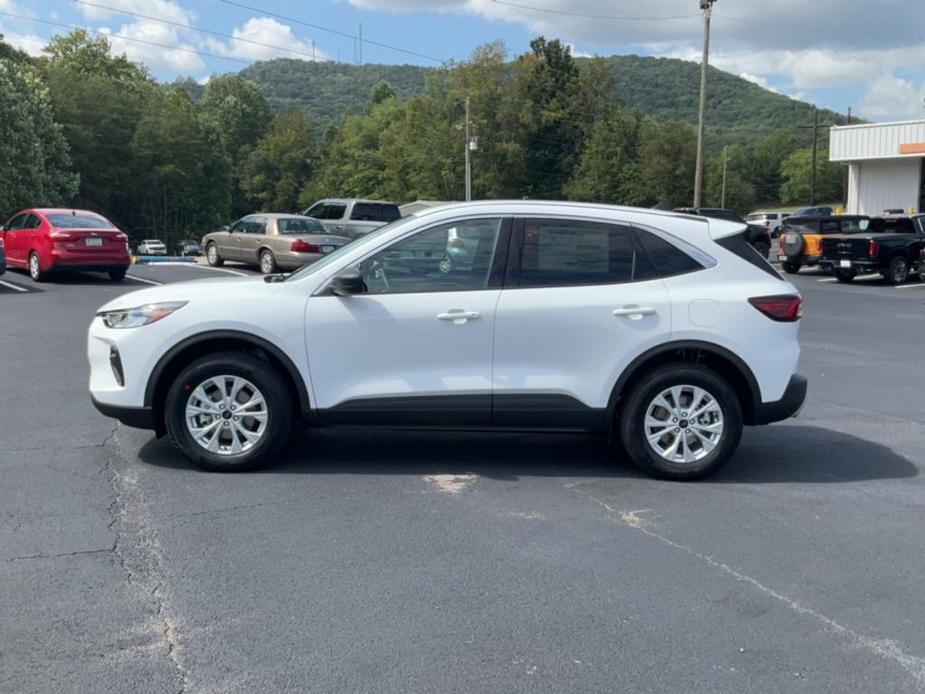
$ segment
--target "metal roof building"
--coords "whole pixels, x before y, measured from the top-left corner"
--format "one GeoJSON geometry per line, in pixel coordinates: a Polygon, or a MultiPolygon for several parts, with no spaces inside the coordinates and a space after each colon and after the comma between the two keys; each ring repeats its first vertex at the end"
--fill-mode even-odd
{"type": "Polygon", "coordinates": [[[847,163],[848,167],[847,212],[851,214],[880,215],[886,210],[901,209],[909,213],[925,211],[925,120],[835,127],[830,129],[830,161],[847,163]]]}

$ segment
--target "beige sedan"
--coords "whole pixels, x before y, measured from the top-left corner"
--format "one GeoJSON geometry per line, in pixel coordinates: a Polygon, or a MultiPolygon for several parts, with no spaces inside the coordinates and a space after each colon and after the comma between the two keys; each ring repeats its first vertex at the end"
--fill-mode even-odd
{"type": "Polygon", "coordinates": [[[280,270],[294,270],[311,263],[349,242],[347,237],[328,234],[322,224],[313,218],[290,214],[272,213],[259,213],[243,217],[225,229],[206,234],[201,241],[208,263],[213,266],[222,266],[226,260],[241,262],[256,266],[265,274],[271,274],[280,270]]]}

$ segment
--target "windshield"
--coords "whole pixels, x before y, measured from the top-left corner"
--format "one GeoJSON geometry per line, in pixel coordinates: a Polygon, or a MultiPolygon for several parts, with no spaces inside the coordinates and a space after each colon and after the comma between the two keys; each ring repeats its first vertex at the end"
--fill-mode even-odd
{"type": "Polygon", "coordinates": [[[53,227],[61,229],[110,229],[114,228],[113,224],[104,218],[93,214],[84,213],[82,214],[52,214],[47,216],[53,227]]]}
{"type": "Polygon", "coordinates": [[[381,236],[403,225],[416,219],[415,214],[402,218],[378,228],[371,232],[357,239],[338,248],[312,264],[306,265],[294,272],[288,277],[287,281],[306,277],[325,268],[338,260],[344,255],[373,242],[381,236]]]}
{"type": "Polygon", "coordinates": [[[276,221],[279,233],[284,235],[291,234],[309,234],[316,233],[323,234],[327,233],[324,226],[315,219],[305,218],[294,217],[290,218],[280,218],[276,221]]]}

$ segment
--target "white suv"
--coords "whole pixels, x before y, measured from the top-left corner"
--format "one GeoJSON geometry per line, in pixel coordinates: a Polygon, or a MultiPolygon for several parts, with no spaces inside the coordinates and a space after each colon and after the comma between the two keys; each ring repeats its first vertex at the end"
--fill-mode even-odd
{"type": "Polygon", "coordinates": [[[806,380],[796,373],[801,296],[745,242],[742,223],[647,210],[557,202],[495,201],[441,206],[398,220],[288,276],[219,279],[171,284],[127,294],[102,307],[89,329],[90,390],[98,410],[127,424],[168,434],[195,465],[225,472],[271,462],[286,442],[292,424],[424,427],[444,429],[546,430],[611,434],[632,460],[654,475],[675,479],[697,479],[721,467],[734,454],[744,425],[765,424],[795,415],[805,399],[806,380]]]}

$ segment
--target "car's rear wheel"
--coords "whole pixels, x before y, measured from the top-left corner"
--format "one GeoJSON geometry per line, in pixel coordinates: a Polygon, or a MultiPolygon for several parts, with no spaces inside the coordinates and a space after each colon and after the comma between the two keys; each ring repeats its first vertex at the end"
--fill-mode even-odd
{"type": "Polygon", "coordinates": [[[164,404],[165,425],[170,438],[196,466],[210,471],[227,472],[247,470],[269,463],[287,441],[292,421],[292,402],[284,382],[270,364],[254,356],[236,352],[223,352],[201,358],[183,370],[170,386],[164,404]]]}
{"type": "Polygon", "coordinates": [[[908,279],[910,272],[909,264],[907,259],[903,257],[898,256],[891,259],[887,272],[883,275],[888,284],[897,285],[905,283],[908,279]]]}
{"type": "Polygon", "coordinates": [[[795,274],[799,273],[801,267],[801,263],[790,261],[783,261],[782,264],[782,268],[786,274],[795,274]]]}
{"type": "Polygon", "coordinates": [[[259,261],[259,265],[261,273],[267,275],[277,272],[277,264],[274,256],[272,252],[266,249],[260,252],[259,261]]]}
{"type": "Polygon", "coordinates": [[[842,283],[852,283],[856,275],[855,270],[847,270],[837,269],[834,274],[837,280],[842,283]]]}
{"type": "Polygon", "coordinates": [[[648,374],[632,388],[622,409],[619,424],[620,438],[626,451],[634,463],[653,476],[679,481],[699,479],[713,473],[727,463],[735,451],[741,438],[743,423],[741,405],[737,394],[727,381],[710,369],[695,365],[676,365],[660,368],[648,374]]]}
{"type": "Polygon", "coordinates": [[[218,267],[223,266],[224,262],[219,253],[216,245],[214,242],[208,244],[206,251],[207,262],[212,266],[218,267]]]}
{"type": "Polygon", "coordinates": [[[42,270],[40,258],[37,252],[33,251],[29,254],[28,268],[31,279],[36,282],[44,282],[48,277],[49,272],[42,270]]]}
{"type": "Polygon", "coordinates": [[[108,274],[111,281],[118,282],[123,281],[126,275],[127,271],[125,268],[120,270],[110,271],[108,274]]]}

